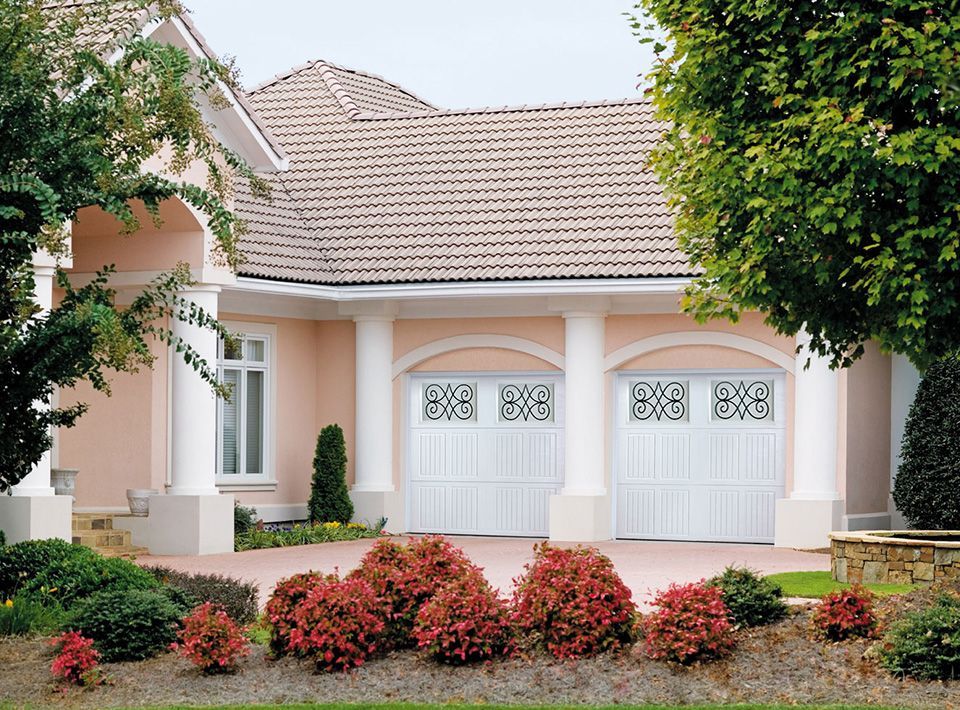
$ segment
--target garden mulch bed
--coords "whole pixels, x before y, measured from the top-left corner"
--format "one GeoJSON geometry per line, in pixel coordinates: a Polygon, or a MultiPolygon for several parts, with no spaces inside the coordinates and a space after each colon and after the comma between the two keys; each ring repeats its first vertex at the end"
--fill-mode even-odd
{"type": "MultiPolygon", "coordinates": [[[[738,647],[728,659],[682,670],[644,658],[637,649],[581,661],[557,662],[542,656],[496,662],[484,666],[461,668],[437,665],[411,652],[396,653],[374,660],[352,674],[314,674],[310,662],[291,659],[269,660],[265,649],[257,646],[236,675],[201,677],[187,662],[171,654],[140,663],[110,664],[104,666],[114,685],[85,690],[56,691],[49,672],[50,651],[45,640],[0,639],[0,701],[20,705],[89,708],[142,705],[365,701],[524,703],[609,703],[778,702],[882,704],[906,707],[960,708],[960,682],[925,683],[895,679],[863,656],[872,642],[860,641],[826,645],[810,637],[808,610],[798,610],[790,618],[768,627],[740,633],[738,647]]],[[[880,610],[890,618],[927,600],[927,592],[879,601],[880,610]]]]}

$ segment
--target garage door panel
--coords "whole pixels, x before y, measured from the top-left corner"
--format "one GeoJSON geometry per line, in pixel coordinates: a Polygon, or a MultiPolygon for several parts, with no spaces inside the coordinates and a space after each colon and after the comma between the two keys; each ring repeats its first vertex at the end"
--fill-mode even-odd
{"type": "Polygon", "coordinates": [[[524,488],[519,487],[498,487],[492,490],[495,497],[493,508],[496,512],[496,518],[494,529],[506,532],[521,533],[524,529],[524,488]]]}
{"type": "Polygon", "coordinates": [[[446,499],[447,492],[445,487],[439,486],[425,486],[418,488],[415,500],[415,513],[425,532],[436,532],[442,530],[446,525],[447,508],[446,499]]]}
{"type": "Polygon", "coordinates": [[[522,433],[510,432],[512,433],[496,433],[495,438],[495,476],[499,479],[518,479],[523,477],[524,471],[524,442],[522,433]]]}
{"type": "Polygon", "coordinates": [[[783,376],[772,372],[746,373],[685,372],[678,374],[624,375],[618,379],[615,440],[616,530],[617,537],[655,539],[772,542],[775,500],[784,494],[784,429],[783,376]],[[669,419],[661,405],[679,401],[677,419],[669,419]]]}
{"type": "Polygon", "coordinates": [[[524,444],[526,452],[526,477],[536,480],[560,480],[559,452],[560,438],[558,432],[545,432],[541,433],[524,433],[524,444]]]}
{"type": "Polygon", "coordinates": [[[448,503],[446,527],[449,532],[478,533],[478,488],[474,486],[451,486],[448,490],[448,503]]]}
{"type": "Polygon", "coordinates": [[[471,478],[477,478],[478,472],[478,463],[477,459],[478,445],[476,433],[457,433],[448,434],[449,459],[447,461],[448,476],[456,479],[471,478]]]}
{"type": "Polygon", "coordinates": [[[416,478],[420,479],[443,478],[447,470],[446,449],[446,436],[442,434],[420,434],[417,438],[417,455],[414,471],[416,478]]]}

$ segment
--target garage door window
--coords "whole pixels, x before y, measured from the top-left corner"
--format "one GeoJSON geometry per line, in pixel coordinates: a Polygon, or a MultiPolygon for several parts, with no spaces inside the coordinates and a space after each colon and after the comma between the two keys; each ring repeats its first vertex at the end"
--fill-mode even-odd
{"type": "Polygon", "coordinates": [[[499,385],[499,401],[498,412],[500,423],[554,422],[554,392],[552,384],[520,384],[508,383],[499,385]]]}
{"type": "Polygon", "coordinates": [[[423,384],[422,395],[422,421],[436,423],[475,422],[477,418],[477,404],[476,400],[477,386],[475,382],[429,382],[423,384]]]}
{"type": "Polygon", "coordinates": [[[629,382],[630,392],[629,417],[632,422],[651,422],[664,423],[689,421],[689,382],[684,380],[641,380],[629,382]]]}
{"type": "Polygon", "coordinates": [[[711,415],[713,420],[720,422],[764,423],[773,421],[773,380],[758,380],[728,379],[726,380],[716,380],[711,383],[711,415]]]}

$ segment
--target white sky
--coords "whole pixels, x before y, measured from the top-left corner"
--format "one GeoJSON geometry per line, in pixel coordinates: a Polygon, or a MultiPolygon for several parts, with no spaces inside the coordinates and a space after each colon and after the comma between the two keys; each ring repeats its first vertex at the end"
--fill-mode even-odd
{"type": "Polygon", "coordinates": [[[321,59],[384,76],[441,107],[454,108],[639,97],[638,83],[653,61],[650,45],[639,45],[622,13],[632,10],[633,0],[360,0],[185,0],[199,29],[217,54],[236,56],[243,83],[249,87],[310,59],[321,59]]]}

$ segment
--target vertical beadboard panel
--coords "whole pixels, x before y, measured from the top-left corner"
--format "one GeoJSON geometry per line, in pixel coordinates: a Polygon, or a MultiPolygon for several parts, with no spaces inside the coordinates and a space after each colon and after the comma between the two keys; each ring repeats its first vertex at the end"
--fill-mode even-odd
{"type": "Polygon", "coordinates": [[[454,478],[477,478],[477,434],[472,432],[459,433],[448,434],[448,446],[450,451],[448,476],[454,478]]]}
{"type": "Polygon", "coordinates": [[[527,521],[526,530],[528,534],[547,535],[549,528],[549,500],[550,496],[559,492],[559,488],[528,488],[526,492],[527,498],[527,521]]]}
{"type": "Polygon", "coordinates": [[[658,534],[673,537],[688,537],[690,532],[690,490],[681,490],[669,489],[660,491],[658,516],[659,524],[657,528],[658,534]]]}
{"type": "Polygon", "coordinates": [[[713,489],[708,491],[709,511],[709,534],[713,537],[736,538],[739,533],[739,520],[740,516],[739,505],[740,493],[735,490],[723,490],[713,489]]]}
{"type": "Polygon", "coordinates": [[[549,432],[532,432],[524,434],[527,451],[527,474],[530,479],[558,479],[558,435],[554,432],[549,432]]]}
{"type": "Polygon", "coordinates": [[[449,530],[461,532],[476,532],[478,527],[478,489],[474,486],[451,486],[449,490],[449,505],[446,526],[449,530]]]}
{"type": "Polygon", "coordinates": [[[665,433],[659,435],[658,449],[659,459],[657,468],[661,479],[668,480],[685,480],[690,478],[690,435],[686,433],[665,433]]]}
{"type": "Polygon", "coordinates": [[[446,488],[438,486],[426,486],[418,488],[419,527],[426,531],[438,531],[443,530],[446,524],[446,488]]]}
{"type": "Polygon", "coordinates": [[[747,433],[743,435],[744,443],[744,454],[743,459],[744,479],[752,481],[775,481],[777,477],[777,464],[776,435],[772,433],[747,433]]]}
{"type": "Polygon", "coordinates": [[[627,480],[652,479],[656,477],[656,436],[651,433],[636,434],[632,433],[626,436],[625,449],[623,464],[623,478],[627,480]]]}
{"type": "Polygon", "coordinates": [[[739,443],[740,435],[736,433],[710,433],[709,438],[709,479],[714,480],[738,480],[740,472],[740,448],[739,443]]]}
{"type": "Polygon", "coordinates": [[[653,536],[656,532],[656,493],[650,489],[639,489],[631,488],[622,491],[618,515],[618,527],[620,535],[631,537],[653,536]]]}
{"type": "Polygon", "coordinates": [[[499,532],[510,532],[519,533],[524,531],[523,514],[523,487],[497,487],[495,491],[495,529],[499,532]]]}
{"type": "Polygon", "coordinates": [[[523,434],[518,432],[504,433],[498,432],[495,437],[495,476],[499,479],[511,479],[523,477],[523,434]]]}
{"type": "Polygon", "coordinates": [[[418,478],[440,478],[446,476],[447,470],[445,447],[445,435],[441,433],[420,433],[419,438],[419,467],[415,473],[418,478]]]}
{"type": "Polygon", "coordinates": [[[775,494],[770,491],[745,491],[743,495],[743,512],[741,518],[741,528],[740,535],[744,538],[754,538],[760,540],[772,540],[774,535],[774,526],[775,494]]]}

